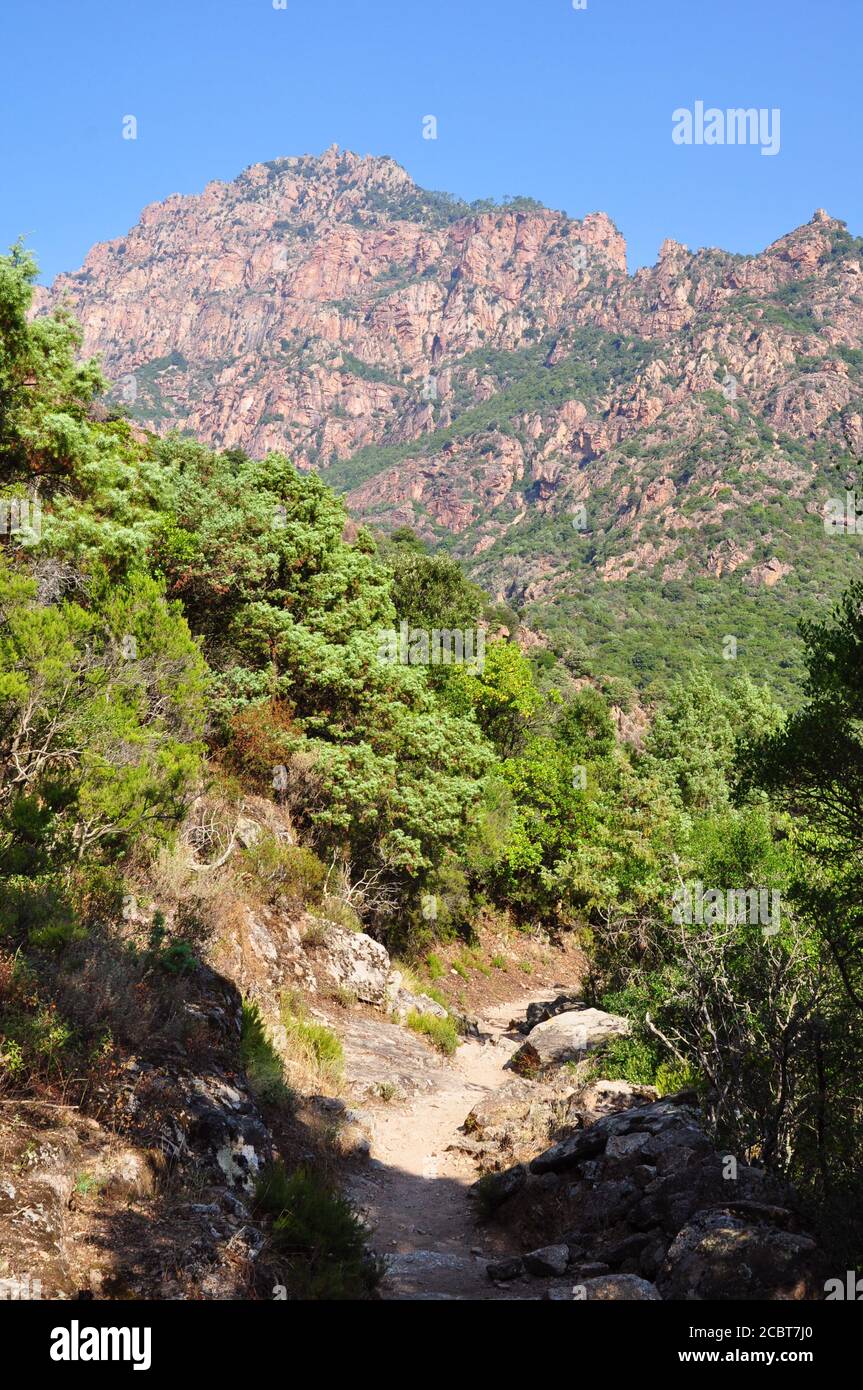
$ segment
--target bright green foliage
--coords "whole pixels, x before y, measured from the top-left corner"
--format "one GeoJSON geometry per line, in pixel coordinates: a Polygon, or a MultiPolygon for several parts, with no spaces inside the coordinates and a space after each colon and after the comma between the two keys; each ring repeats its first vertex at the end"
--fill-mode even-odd
{"type": "MultiPolygon", "coordinates": [[[[595,910],[627,916],[641,912],[645,904],[665,893],[673,846],[672,823],[675,813],[669,797],[649,771],[640,772],[617,743],[607,703],[596,690],[584,689],[562,707],[555,701],[544,707],[535,684],[524,685],[524,708],[534,712],[537,731],[520,733],[520,751],[503,760],[485,784],[481,814],[477,818],[468,849],[469,860],[498,896],[526,913],[533,912],[571,924],[577,914],[595,910]]],[[[513,666],[523,676],[526,663],[513,666]]]]}
{"type": "Polygon", "coordinates": [[[341,1074],[344,1063],[344,1054],[341,1042],[334,1032],[325,1025],[306,1017],[304,1011],[287,995],[281,1000],[280,1019],[286,1033],[289,1046],[306,1065],[320,1068],[321,1072],[336,1080],[341,1074]]]}
{"type": "Polygon", "coordinates": [[[517,751],[533,718],[542,707],[542,697],[538,689],[530,663],[514,642],[492,641],[486,647],[482,670],[474,673],[464,667],[452,671],[446,697],[455,709],[472,710],[479,726],[498,752],[504,756],[517,751]]]}
{"type": "Polygon", "coordinates": [[[35,872],[92,856],[103,858],[134,845],[144,848],[166,838],[184,807],[187,789],[200,770],[205,706],[205,683],[202,659],[182,617],[166,604],[155,581],[141,577],[87,609],[72,601],[46,606],[38,602],[35,583],[0,563],[0,710],[0,753],[4,774],[0,797],[0,862],[8,873],[35,872]]]}
{"type": "Polygon", "coordinates": [[[794,815],[795,850],[792,896],[826,944],[840,973],[843,987],[855,1008],[863,1012],[863,873],[860,868],[863,828],[863,739],[861,728],[863,713],[863,617],[863,584],[852,585],[827,623],[803,625],[808,673],[806,705],[777,733],[747,750],[746,781],[766,787],[780,806],[794,815]]]}
{"type": "Polygon", "coordinates": [[[548,738],[532,737],[521,755],[506,761],[503,771],[518,810],[515,823],[506,851],[507,893],[517,898],[525,896],[529,902],[541,894],[547,911],[557,895],[557,877],[563,857],[579,842],[586,845],[596,833],[597,811],[595,798],[574,784],[573,759],[565,747],[548,738]]]}
{"type": "Polygon", "coordinates": [[[41,500],[44,534],[21,546],[12,534],[0,559],[0,873],[5,877],[1,922],[38,945],[58,945],[79,935],[73,889],[95,866],[134,852],[145,855],[173,834],[201,772],[206,711],[207,670],[180,608],[167,602],[158,581],[129,565],[146,554],[145,505],[152,499],[140,453],[124,422],[90,419],[91,404],[104,385],[96,365],[75,362],[81,335],[64,313],[27,322],[35,264],[19,247],[0,260],[0,478],[10,494],[41,500]]]}
{"type": "Polygon", "coordinates": [[[389,547],[384,553],[392,572],[391,595],[398,621],[406,621],[413,626],[429,630],[436,628],[475,628],[485,605],[485,596],[480,588],[469,582],[457,562],[445,555],[431,556],[417,552],[410,546],[404,544],[389,547]]]}
{"type": "Polygon", "coordinates": [[[244,1001],[242,1012],[241,1059],[253,1090],[261,1100],[291,1110],[296,1105],[297,1097],[286,1080],[282,1060],[270,1041],[258,1005],[252,1001],[244,1001]]]}
{"type": "Polygon", "coordinates": [[[430,867],[434,857],[460,837],[489,756],[472,722],[440,710],[423,669],[388,664],[379,660],[380,632],[397,624],[389,572],[376,558],[364,533],[353,546],[341,541],[346,517],[341,502],[315,477],[302,477],[277,454],[257,463],[238,453],[216,456],[186,441],[171,440],[156,446],[172,508],[153,531],[151,559],[204,638],[214,673],[211,702],[222,736],[230,738],[231,721],[252,707],[279,704],[286,732],[270,759],[259,764],[269,783],[274,765],[305,758],[318,792],[301,811],[324,843],[349,844],[353,857],[378,859],[392,869],[415,877],[430,867]]]}
{"type": "Polygon", "coordinates": [[[74,472],[88,451],[90,425],[86,418],[87,406],[102,387],[102,377],[94,363],[77,364],[76,358],[82,335],[64,310],[29,324],[27,318],[36,271],[35,260],[19,243],[8,257],[0,257],[0,458],[4,480],[27,478],[36,472],[42,477],[61,477],[74,472]]]}
{"type": "Polygon", "coordinates": [[[453,1056],[459,1044],[459,1036],[454,1022],[451,1017],[442,1018],[429,1014],[422,1014],[412,1010],[405,1021],[411,1030],[427,1037],[432,1044],[446,1056],[453,1056]]]}
{"type": "Polygon", "coordinates": [[[683,809],[695,813],[727,804],[729,794],[729,780],[738,743],[773,732],[782,721],[781,709],[766,690],[758,688],[746,677],[733,681],[725,692],[705,673],[700,671],[674,681],[654,720],[647,744],[648,764],[669,788],[683,809]]]}
{"type": "Polygon", "coordinates": [[[64,310],[27,322],[36,267],[30,254],[16,246],[9,257],[0,257],[0,484],[7,495],[38,497],[43,509],[43,535],[40,555],[52,554],[84,568],[101,567],[116,577],[144,559],[151,529],[157,523],[163,478],[157,464],[136,443],[125,419],[91,419],[93,403],[106,386],[96,362],[78,363],[81,333],[64,310]]]}

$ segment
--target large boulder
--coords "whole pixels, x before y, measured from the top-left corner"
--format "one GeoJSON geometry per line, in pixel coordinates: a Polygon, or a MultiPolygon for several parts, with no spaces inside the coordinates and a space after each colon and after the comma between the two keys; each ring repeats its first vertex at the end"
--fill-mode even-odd
{"type": "Polygon", "coordinates": [[[616,1113],[655,1102],[659,1097],[656,1088],[651,1086],[638,1086],[621,1079],[608,1080],[600,1079],[586,1086],[573,1100],[572,1108],[583,1115],[585,1123],[591,1123],[608,1114],[616,1113]]]}
{"type": "Polygon", "coordinates": [[[502,1172],[486,1174],[469,1188],[469,1196],[473,1199],[479,1201],[486,1212],[491,1212],[510,1200],[523,1188],[527,1180],[527,1170],[521,1163],[502,1172]]]}
{"type": "Polygon", "coordinates": [[[595,1009],[578,1009],[559,1014],[533,1027],[528,1038],[511,1060],[513,1068],[521,1074],[531,1076],[571,1061],[582,1059],[586,1053],[612,1038],[624,1036],[629,1032],[629,1023],[625,1018],[595,1009]]]}
{"type": "Polygon", "coordinates": [[[364,933],[352,931],[332,924],[327,926],[321,943],[316,952],[316,965],[320,973],[326,976],[338,987],[351,992],[359,1001],[384,1008],[387,1001],[387,984],[390,973],[390,959],[385,947],[364,933]]]}
{"type": "Polygon", "coordinates": [[[569,1250],[566,1244],[561,1243],[544,1247],[527,1253],[522,1257],[525,1270],[529,1273],[538,1277],[549,1277],[562,1275],[566,1270],[569,1260],[569,1250]]]}
{"type": "Polygon", "coordinates": [[[550,1087],[516,1077],[481,1099],[467,1115],[463,1127],[466,1133],[496,1148],[501,1162],[511,1163],[513,1154],[529,1156],[541,1143],[547,1143],[557,1122],[559,1111],[565,1104],[550,1087]]]}
{"type": "Polygon", "coordinates": [[[817,1249],[813,1238],[794,1230],[791,1213],[774,1207],[759,1208],[756,1203],[743,1203],[720,1209],[699,1211],[679,1232],[669,1250],[657,1280],[664,1298],[691,1301],[714,1300],[796,1300],[816,1297],[817,1249]]]}

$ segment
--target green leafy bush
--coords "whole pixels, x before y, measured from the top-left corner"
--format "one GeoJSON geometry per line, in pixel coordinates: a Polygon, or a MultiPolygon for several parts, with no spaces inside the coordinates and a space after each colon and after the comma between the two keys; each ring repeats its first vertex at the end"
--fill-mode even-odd
{"type": "Polygon", "coordinates": [[[289,1174],[281,1162],[266,1169],[257,1184],[256,1203],[258,1211],[272,1217],[271,1242],[276,1257],[286,1263],[292,1296],[299,1299],[322,1300],[358,1299],[371,1296],[383,1274],[383,1265],[371,1255],[367,1247],[368,1233],[349,1201],[320,1175],[303,1166],[289,1174]]]}
{"type": "Polygon", "coordinates": [[[282,895],[299,906],[320,903],[327,875],[326,867],[310,849],[300,846],[288,844],[265,832],[255,844],[242,853],[242,870],[252,890],[269,903],[282,895]]]}

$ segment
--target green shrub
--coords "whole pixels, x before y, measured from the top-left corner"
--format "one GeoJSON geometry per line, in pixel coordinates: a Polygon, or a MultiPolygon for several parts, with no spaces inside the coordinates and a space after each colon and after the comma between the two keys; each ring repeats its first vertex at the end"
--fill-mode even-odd
{"type": "Polygon", "coordinates": [[[341,898],[326,894],[324,898],[320,909],[312,912],[312,916],[319,919],[325,926],[332,924],[354,932],[359,932],[363,931],[363,925],[355,910],[341,898]]]}
{"type": "Polygon", "coordinates": [[[443,962],[439,956],[434,953],[430,953],[426,959],[426,965],[429,976],[432,981],[439,979],[445,974],[445,968],[443,962]]]}
{"type": "Polygon", "coordinates": [[[8,934],[17,940],[24,939],[34,946],[50,949],[57,949],[87,934],[68,898],[64,888],[58,880],[48,876],[28,881],[16,876],[5,879],[0,907],[0,935],[8,934]]]}
{"type": "Polygon", "coordinates": [[[436,1048],[447,1056],[453,1056],[459,1044],[459,1036],[454,1021],[450,1018],[442,1019],[433,1015],[421,1014],[412,1010],[406,1020],[407,1026],[414,1031],[427,1037],[436,1048]]]}
{"type": "Polygon", "coordinates": [[[449,1008],[449,1002],[441,990],[433,986],[427,986],[421,991],[444,1008],[449,1008]]]}
{"type": "Polygon", "coordinates": [[[173,975],[185,974],[195,969],[199,963],[197,956],[188,942],[181,939],[167,940],[163,914],[157,911],[154,915],[149,935],[146,957],[149,963],[173,975]]]}
{"type": "Polygon", "coordinates": [[[271,1240],[276,1254],[286,1262],[291,1293],[298,1299],[323,1300],[346,1300],[366,1298],[372,1294],[384,1272],[383,1264],[371,1255],[367,1247],[368,1233],[350,1202],[317,1173],[301,1166],[290,1175],[282,1163],[275,1163],[263,1173],[257,1185],[256,1202],[258,1211],[273,1217],[271,1240]]]}
{"type": "Polygon", "coordinates": [[[693,1068],[687,1065],[663,1063],[656,1069],[654,1084],[659,1092],[660,1096],[671,1095],[679,1091],[690,1088],[697,1088],[701,1083],[701,1079],[693,1068]]]}
{"type": "Polygon", "coordinates": [[[71,1025],[61,1017],[52,1006],[41,1001],[27,1000],[26,1005],[14,1003],[0,1005],[0,1077],[5,1072],[11,1081],[24,1081],[29,1076],[44,1075],[55,1077],[68,1072],[73,1063],[78,1039],[71,1025]]]}
{"type": "Polygon", "coordinates": [[[594,1075],[613,1080],[622,1079],[633,1085],[654,1086],[662,1097],[684,1089],[698,1087],[700,1079],[692,1067],[661,1060],[660,1050],[643,1037],[637,1036],[615,1039],[594,1054],[594,1075]]]}
{"type": "Polygon", "coordinates": [[[462,951],[460,959],[466,969],[474,969],[484,976],[488,977],[491,973],[490,967],[485,963],[479,950],[474,948],[466,948],[462,951]]]}
{"type": "Polygon", "coordinates": [[[639,1037],[624,1037],[613,1040],[594,1054],[595,1074],[605,1079],[624,1080],[633,1085],[653,1085],[660,1062],[656,1049],[639,1037]]]}
{"type": "Polygon", "coordinates": [[[86,1171],[81,1171],[75,1175],[75,1192],[77,1195],[85,1198],[94,1195],[98,1195],[105,1183],[105,1179],[101,1179],[86,1171]]]}
{"type": "MultiPolygon", "coordinates": [[[[0,1042],[0,1079],[5,1075],[13,1082],[21,1080],[26,1072],[26,1065],[23,1047],[19,1042],[4,1036],[0,1042]]],[[[0,1017],[0,1026],[5,1027],[2,1017],[0,1017]]]]}
{"type": "Polygon", "coordinates": [[[487,1173],[481,1176],[474,1186],[473,1190],[476,1196],[477,1206],[480,1215],[487,1218],[492,1216],[500,1205],[499,1186],[495,1181],[497,1174],[487,1173]]]}
{"type": "Polygon", "coordinates": [[[242,866],[253,890],[267,901],[272,902],[284,895],[299,905],[321,903],[327,872],[326,867],[311,850],[301,846],[289,845],[269,834],[263,834],[257,843],[245,851],[242,857],[242,866]]]}

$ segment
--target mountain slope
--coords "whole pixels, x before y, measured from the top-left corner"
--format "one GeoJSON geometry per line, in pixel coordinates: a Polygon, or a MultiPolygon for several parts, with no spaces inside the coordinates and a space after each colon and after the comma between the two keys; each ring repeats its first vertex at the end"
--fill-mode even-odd
{"type": "Polygon", "coordinates": [[[480,580],[539,621],[577,666],[600,653],[602,667],[645,681],[674,669],[694,647],[721,666],[729,634],[738,638],[738,659],[777,678],[795,666],[794,628],[800,614],[831,598],[856,565],[856,540],[824,533],[824,501],[844,494],[863,442],[863,244],[824,212],[751,258],[664,242],[656,266],[627,275],[623,238],[601,212],[576,221],[524,199],[471,206],[419,189],[393,160],[344,154],[334,147],[322,155],[254,165],[233,182],[150,206],[127,237],[93,248],[79,273],[59,277],[43,305],[67,295],[85,327],[85,350],[99,351],[134,415],[154,430],[185,429],[220,447],[241,447],[256,455],[279,448],[347,493],[353,513],[385,528],[408,523],[429,540],[454,549],[480,580]]]}

